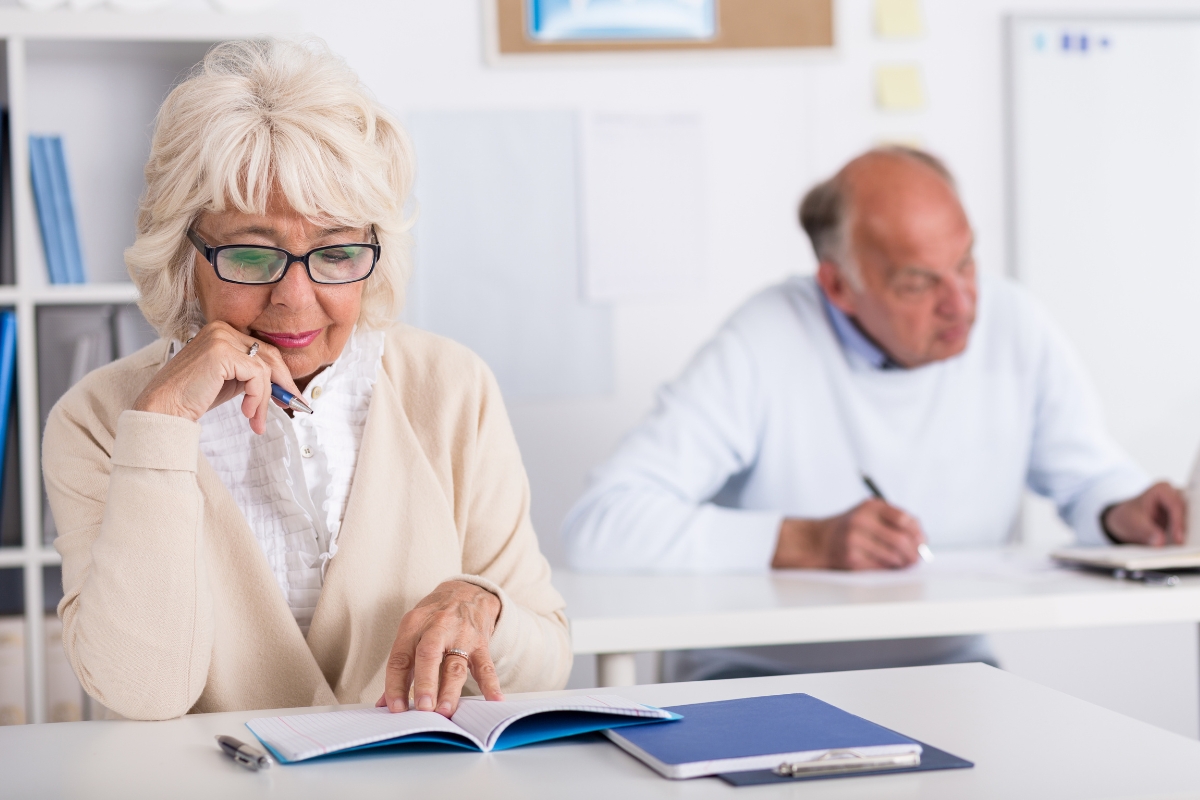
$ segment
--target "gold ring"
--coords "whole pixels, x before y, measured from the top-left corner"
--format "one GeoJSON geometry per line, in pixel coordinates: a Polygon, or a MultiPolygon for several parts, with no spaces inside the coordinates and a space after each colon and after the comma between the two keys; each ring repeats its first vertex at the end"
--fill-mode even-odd
{"type": "Polygon", "coordinates": [[[460,649],[455,648],[451,648],[444,653],[443,660],[448,656],[454,655],[459,656],[465,659],[469,662],[470,658],[468,653],[460,649]]]}

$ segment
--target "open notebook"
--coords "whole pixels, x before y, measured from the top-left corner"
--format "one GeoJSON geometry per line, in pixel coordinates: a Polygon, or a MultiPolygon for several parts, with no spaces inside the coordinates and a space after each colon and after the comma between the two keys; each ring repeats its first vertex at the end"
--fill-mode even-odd
{"type": "Polygon", "coordinates": [[[487,752],[604,729],[679,719],[679,715],[610,695],[587,695],[538,699],[488,702],[478,698],[463,698],[451,719],[432,712],[408,711],[394,714],[383,708],[356,709],[287,716],[256,718],[245,724],[282,764],[352,750],[413,742],[436,742],[487,752]]]}
{"type": "Polygon", "coordinates": [[[1133,545],[1121,545],[1098,547],[1071,547],[1056,549],[1051,555],[1055,561],[1064,564],[1102,569],[1155,570],[1200,569],[1200,545],[1190,544],[1156,547],[1133,545]]]}

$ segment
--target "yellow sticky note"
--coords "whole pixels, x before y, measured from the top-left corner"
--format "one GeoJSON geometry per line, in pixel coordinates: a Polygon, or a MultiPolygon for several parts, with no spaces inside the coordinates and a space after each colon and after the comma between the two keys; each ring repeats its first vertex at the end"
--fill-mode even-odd
{"type": "Polygon", "coordinates": [[[876,32],[879,37],[887,39],[920,37],[923,33],[923,26],[919,0],[875,0],[875,22],[876,32]]]}
{"type": "Polygon", "coordinates": [[[887,134],[876,137],[874,142],[875,146],[879,147],[896,146],[901,146],[921,150],[927,149],[926,144],[923,138],[917,135],[892,135],[887,134]]]}
{"type": "Polygon", "coordinates": [[[875,76],[877,105],[883,110],[896,111],[908,111],[920,109],[926,104],[920,67],[915,64],[877,66],[875,76]]]}

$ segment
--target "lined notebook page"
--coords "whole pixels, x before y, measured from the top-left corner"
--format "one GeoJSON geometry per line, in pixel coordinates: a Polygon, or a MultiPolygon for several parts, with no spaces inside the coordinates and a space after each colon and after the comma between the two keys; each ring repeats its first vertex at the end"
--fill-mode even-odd
{"type": "Polygon", "coordinates": [[[439,714],[414,710],[393,714],[384,707],[254,719],[246,724],[255,735],[285,761],[296,761],[413,734],[433,732],[456,735],[473,742],[482,749],[482,741],[439,714]]]}
{"type": "Polygon", "coordinates": [[[246,724],[255,735],[285,762],[297,761],[405,736],[423,733],[454,734],[473,743],[481,750],[491,750],[500,734],[514,721],[543,712],[576,711],[616,714],[632,717],[665,719],[671,716],[668,712],[646,707],[618,696],[604,695],[582,696],[491,702],[476,698],[463,698],[451,721],[433,712],[409,711],[391,714],[386,708],[358,709],[253,719],[246,724]]]}
{"type": "Polygon", "coordinates": [[[605,695],[584,695],[571,697],[492,702],[485,701],[479,698],[463,698],[452,718],[463,730],[484,743],[484,751],[491,750],[499,737],[510,724],[522,718],[545,712],[556,711],[578,711],[646,718],[666,718],[670,715],[658,709],[648,708],[619,696],[605,695]]]}

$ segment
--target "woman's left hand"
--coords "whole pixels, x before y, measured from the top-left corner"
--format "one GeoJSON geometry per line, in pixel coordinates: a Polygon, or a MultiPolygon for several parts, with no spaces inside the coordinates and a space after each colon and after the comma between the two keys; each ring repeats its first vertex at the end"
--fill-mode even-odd
{"type": "Polygon", "coordinates": [[[408,710],[409,687],[414,686],[415,710],[435,711],[449,718],[456,711],[463,686],[469,674],[474,677],[486,700],[502,700],[498,677],[489,652],[489,642],[501,609],[500,600],[492,593],[475,585],[461,581],[447,581],[439,586],[403,617],[386,668],[384,693],[376,705],[396,712],[408,710]],[[468,653],[466,657],[448,651],[452,650],[468,653]]]}

